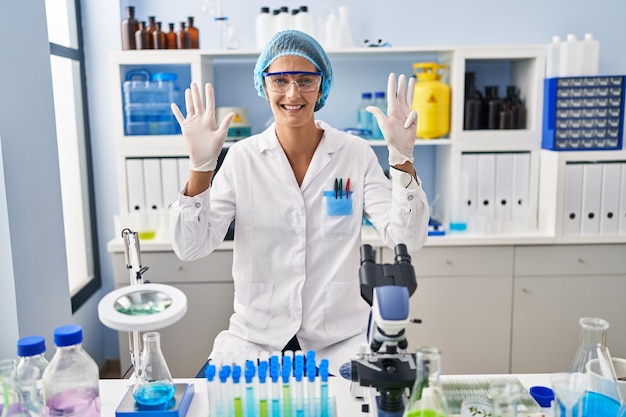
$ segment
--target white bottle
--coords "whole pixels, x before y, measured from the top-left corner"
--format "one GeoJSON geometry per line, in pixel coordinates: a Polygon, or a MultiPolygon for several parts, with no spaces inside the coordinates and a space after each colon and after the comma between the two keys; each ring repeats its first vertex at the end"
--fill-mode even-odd
{"type": "Polygon", "coordinates": [[[559,36],[556,35],[552,37],[552,43],[547,45],[546,70],[546,78],[559,77],[560,73],[559,68],[560,60],[561,40],[559,36]]]}
{"type": "Polygon", "coordinates": [[[350,48],[354,46],[354,44],[351,30],[348,17],[348,6],[339,6],[338,10],[339,12],[339,23],[340,47],[345,48],[350,48]]]}
{"type": "Polygon", "coordinates": [[[270,12],[270,7],[261,7],[261,11],[259,15],[255,19],[256,43],[257,49],[262,50],[271,37],[274,33],[274,28],[273,26],[274,20],[270,12]]]}
{"type": "Polygon", "coordinates": [[[299,12],[295,16],[295,28],[300,31],[304,32],[313,37],[315,37],[315,25],[313,16],[308,12],[308,6],[301,6],[299,12]]]}
{"type": "Polygon", "coordinates": [[[584,38],[583,45],[583,60],[582,75],[587,76],[593,76],[598,75],[599,71],[599,52],[600,46],[598,40],[594,39],[593,34],[589,33],[586,33],[584,38]]]}
{"type": "Polygon", "coordinates": [[[572,34],[567,34],[567,40],[561,44],[560,73],[560,77],[582,76],[583,58],[583,42],[577,39],[576,35],[572,34]]]}
{"type": "Polygon", "coordinates": [[[336,49],[341,47],[341,38],[340,25],[338,20],[336,16],[333,11],[327,18],[325,22],[325,43],[324,47],[328,49],[336,49]]]}
{"type": "Polygon", "coordinates": [[[289,12],[288,6],[282,6],[279,13],[275,16],[276,26],[276,33],[284,30],[289,30],[294,28],[293,17],[289,12]]]}

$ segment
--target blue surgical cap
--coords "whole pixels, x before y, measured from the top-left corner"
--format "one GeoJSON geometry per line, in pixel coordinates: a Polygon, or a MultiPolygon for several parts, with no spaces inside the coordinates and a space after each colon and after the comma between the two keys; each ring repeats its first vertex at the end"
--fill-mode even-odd
{"type": "Polygon", "coordinates": [[[321,97],[314,107],[314,111],[317,111],[323,107],[328,96],[332,83],[332,67],[327,55],[321,46],[314,38],[303,32],[295,30],[287,30],[276,33],[270,40],[258,58],[254,70],[254,82],[259,96],[266,98],[263,81],[263,77],[262,73],[278,58],[282,56],[299,56],[306,59],[316,67],[318,71],[322,72],[321,97]]]}

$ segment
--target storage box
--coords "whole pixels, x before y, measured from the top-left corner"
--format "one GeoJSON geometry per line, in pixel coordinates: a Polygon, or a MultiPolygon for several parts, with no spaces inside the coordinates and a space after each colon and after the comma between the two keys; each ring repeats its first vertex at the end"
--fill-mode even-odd
{"type": "Polygon", "coordinates": [[[586,150],[616,150],[622,148],[624,107],[624,91],[625,87],[624,76],[595,76],[591,77],[569,77],[544,79],[544,100],[542,148],[559,151],[586,150]]]}
{"type": "Polygon", "coordinates": [[[175,82],[177,78],[176,74],[166,73],[157,73],[152,75],[146,70],[135,70],[127,73],[123,86],[125,135],[158,135],[181,134],[180,127],[173,114],[170,105],[179,101],[179,91],[175,82]]]}

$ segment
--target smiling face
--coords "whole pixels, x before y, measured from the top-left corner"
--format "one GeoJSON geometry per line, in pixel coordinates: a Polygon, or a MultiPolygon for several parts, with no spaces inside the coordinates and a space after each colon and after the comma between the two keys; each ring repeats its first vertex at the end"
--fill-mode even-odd
{"type": "MultiPolygon", "coordinates": [[[[286,92],[279,92],[273,91],[265,86],[265,91],[277,124],[293,127],[298,127],[306,125],[308,123],[314,124],[314,108],[317,100],[321,97],[321,93],[320,89],[309,92],[301,92],[295,82],[291,82],[286,92]]],[[[304,58],[297,56],[283,56],[278,58],[267,68],[266,72],[274,73],[279,72],[316,72],[317,70],[311,62],[304,58]]]]}

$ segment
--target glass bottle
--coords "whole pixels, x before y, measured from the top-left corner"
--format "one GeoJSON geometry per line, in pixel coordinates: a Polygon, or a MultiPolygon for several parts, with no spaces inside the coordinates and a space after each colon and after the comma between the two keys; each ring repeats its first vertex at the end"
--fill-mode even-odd
{"type": "Polygon", "coordinates": [[[486,89],[487,116],[487,129],[498,129],[499,125],[501,106],[501,100],[499,97],[498,86],[487,86],[486,89]]]}
{"type": "Polygon", "coordinates": [[[475,73],[471,72],[467,72],[465,75],[465,101],[464,124],[464,130],[477,130],[482,128],[482,104],[483,100],[482,95],[476,88],[475,83],[475,73]]]}
{"type": "Polygon", "coordinates": [[[517,417],[518,404],[521,393],[519,387],[514,383],[506,381],[494,381],[489,386],[489,395],[492,400],[492,417],[517,417]]]}
{"type": "Polygon", "coordinates": [[[147,40],[148,38],[148,48],[143,48],[146,49],[155,49],[153,34],[157,29],[156,18],[155,16],[149,16],[148,19],[148,24],[146,28],[148,35],[147,40]]]}
{"type": "Polygon", "coordinates": [[[34,368],[38,370],[38,377],[35,382],[39,403],[43,405],[42,381],[41,379],[45,370],[49,364],[48,360],[44,356],[46,349],[44,337],[36,335],[24,337],[18,340],[17,345],[17,350],[18,360],[16,370],[17,379],[21,381],[23,374],[26,378],[30,373],[29,368],[34,368]]]}
{"type": "Polygon", "coordinates": [[[178,32],[177,33],[177,45],[178,49],[190,49],[190,40],[189,33],[186,29],[186,23],[184,22],[180,22],[180,28],[178,32]]]}
{"type": "Polygon", "coordinates": [[[162,22],[158,22],[157,21],[155,30],[152,33],[152,37],[153,41],[154,49],[166,49],[166,36],[164,32],[162,30],[162,22]]]}
{"type": "Polygon", "coordinates": [[[18,392],[15,383],[15,377],[16,361],[12,359],[7,359],[3,360],[0,360],[0,398],[2,398],[0,412],[0,416],[5,417],[18,415],[21,412],[22,408],[20,404],[18,392]]]}
{"type": "Polygon", "coordinates": [[[435,347],[427,346],[418,349],[416,353],[416,361],[417,371],[415,383],[411,392],[410,398],[404,412],[403,417],[450,417],[448,405],[439,380],[440,375],[441,351],[435,347]]]}
{"type": "Polygon", "coordinates": [[[136,45],[137,49],[141,50],[146,49],[150,49],[150,41],[151,37],[146,27],[146,21],[141,21],[139,25],[139,29],[135,33],[136,45]]]}
{"type": "Polygon", "coordinates": [[[136,372],[136,378],[133,390],[133,396],[137,403],[146,406],[160,406],[168,404],[173,398],[175,390],[173,380],[160,347],[160,334],[157,332],[148,332],[143,334],[143,345],[144,349],[141,358],[140,365],[136,372]]]}
{"type": "Polygon", "coordinates": [[[135,37],[135,33],[139,28],[139,21],[135,17],[135,10],[134,6],[128,6],[126,9],[126,17],[122,20],[121,24],[122,50],[132,50],[137,49],[136,44],[135,37]]]}
{"type": "Polygon", "coordinates": [[[189,44],[190,44],[189,48],[192,49],[199,49],[199,30],[198,28],[194,26],[194,17],[189,15],[187,23],[187,27],[186,29],[189,34],[189,44]]]}
{"type": "Polygon", "coordinates": [[[99,370],[97,364],[82,347],[83,336],[81,325],[66,325],[54,329],[54,342],[57,349],[43,375],[43,388],[45,404],[49,415],[57,417],[91,417],[100,416],[99,375],[99,370]]]}
{"type": "Polygon", "coordinates": [[[175,24],[173,23],[169,23],[169,30],[165,35],[165,39],[166,49],[177,49],[177,35],[174,28],[175,24]]]}
{"type": "Polygon", "coordinates": [[[621,400],[617,385],[617,380],[611,356],[606,345],[606,339],[609,323],[602,318],[584,317],[579,320],[581,329],[579,345],[569,371],[573,373],[582,373],[587,375],[587,387],[583,399],[583,417],[594,417],[613,416],[617,415],[621,400]]]}
{"type": "Polygon", "coordinates": [[[40,399],[39,392],[37,388],[37,383],[40,379],[40,373],[39,369],[33,366],[29,366],[16,373],[15,382],[22,411],[21,416],[26,417],[38,417],[43,414],[43,405],[40,399]]]}

